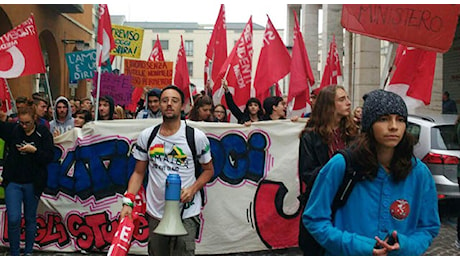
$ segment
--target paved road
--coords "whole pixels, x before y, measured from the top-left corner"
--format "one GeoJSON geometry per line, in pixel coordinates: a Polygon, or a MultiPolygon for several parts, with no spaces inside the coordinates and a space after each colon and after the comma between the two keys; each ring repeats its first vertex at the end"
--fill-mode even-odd
{"type": "MultiPolygon", "coordinates": [[[[460,256],[460,249],[458,249],[454,246],[454,242],[456,238],[456,218],[450,218],[444,217],[441,219],[442,223],[439,235],[435,238],[432,244],[428,250],[425,255],[430,256],[460,256]]],[[[246,256],[298,256],[302,255],[301,251],[297,248],[290,248],[288,249],[274,250],[270,250],[255,252],[242,253],[234,254],[229,255],[246,256]]],[[[76,253],[46,252],[40,251],[36,251],[33,255],[42,256],[46,256],[50,255],[55,256],[77,256],[75,255],[84,256],[86,255],[91,256],[99,256],[107,254],[95,253],[86,254],[76,253]]],[[[0,256],[8,255],[8,248],[0,247],[0,256]]]]}

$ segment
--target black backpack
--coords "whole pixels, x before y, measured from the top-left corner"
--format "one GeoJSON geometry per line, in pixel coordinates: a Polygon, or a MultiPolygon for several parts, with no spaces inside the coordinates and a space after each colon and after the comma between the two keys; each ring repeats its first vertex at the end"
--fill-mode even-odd
{"type": "MultiPolygon", "coordinates": [[[[348,198],[355,184],[359,181],[364,180],[363,175],[356,171],[353,165],[350,151],[347,149],[343,149],[336,152],[343,155],[345,159],[346,167],[344,176],[341,184],[338,189],[333,201],[331,209],[332,213],[332,218],[333,220],[337,209],[345,205],[348,198]]],[[[305,254],[303,255],[314,256],[321,256],[325,254],[325,250],[314,238],[308,231],[303,224],[302,220],[301,218],[300,224],[301,226],[299,232],[299,246],[305,254]]],[[[301,200],[301,205],[305,206],[311,193],[313,185],[319,171],[317,171],[315,175],[311,177],[309,182],[306,188],[306,192],[300,196],[299,195],[299,200],[301,200]]]]}
{"type": "MultiPolygon", "coordinates": [[[[197,180],[202,171],[201,166],[198,160],[195,142],[194,132],[194,128],[187,125],[186,126],[186,137],[187,143],[192,153],[193,161],[195,169],[195,176],[197,180]]],[[[159,125],[155,126],[150,135],[147,144],[147,150],[148,150],[157,134],[160,128],[161,124],[157,124],[159,125]]],[[[205,197],[203,196],[205,195],[203,189],[200,189],[200,193],[202,198],[202,206],[204,206],[205,197]]]]}

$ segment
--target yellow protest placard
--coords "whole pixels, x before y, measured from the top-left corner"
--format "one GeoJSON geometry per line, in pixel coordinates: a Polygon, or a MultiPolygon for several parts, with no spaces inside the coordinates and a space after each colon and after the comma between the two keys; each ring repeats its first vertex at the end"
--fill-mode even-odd
{"type": "Polygon", "coordinates": [[[140,58],[141,51],[142,47],[143,35],[144,30],[142,28],[138,28],[125,26],[116,25],[112,24],[112,33],[116,46],[115,48],[111,50],[110,54],[115,55],[134,58],[140,58]]]}

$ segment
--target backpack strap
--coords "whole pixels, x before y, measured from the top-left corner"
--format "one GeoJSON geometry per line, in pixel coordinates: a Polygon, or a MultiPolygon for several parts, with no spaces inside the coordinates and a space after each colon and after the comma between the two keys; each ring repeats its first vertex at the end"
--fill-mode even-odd
{"type": "Polygon", "coordinates": [[[331,208],[332,210],[332,217],[334,218],[335,213],[337,209],[345,205],[348,198],[357,182],[363,180],[363,175],[356,171],[353,164],[351,153],[349,149],[343,149],[338,151],[338,153],[342,154],[345,159],[346,168],[344,176],[341,184],[334,198],[333,203],[331,208]]]}
{"type": "Polygon", "coordinates": [[[195,176],[197,180],[201,173],[201,168],[198,166],[200,165],[198,160],[196,147],[195,140],[194,132],[194,128],[189,126],[190,125],[186,125],[186,138],[188,145],[191,150],[195,169],[195,176]]]}
{"type": "Polygon", "coordinates": [[[146,148],[148,150],[151,145],[151,142],[152,144],[154,138],[155,138],[159,131],[161,124],[157,124],[159,125],[155,126],[150,135],[147,143],[148,144],[146,148]]]}

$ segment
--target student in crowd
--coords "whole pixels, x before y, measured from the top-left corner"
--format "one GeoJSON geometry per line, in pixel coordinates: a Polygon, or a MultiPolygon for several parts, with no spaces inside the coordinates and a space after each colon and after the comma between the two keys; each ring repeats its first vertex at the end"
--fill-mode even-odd
{"type": "Polygon", "coordinates": [[[85,124],[93,120],[90,112],[89,111],[84,109],[79,109],[81,110],[76,111],[74,121],[74,126],[77,127],[81,128],[85,124]]]}
{"type": "Polygon", "coordinates": [[[50,129],[50,125],[48,120],[46,119],[46,115],[48,107],[48,101],[40,96],[38,96],[33,99],[37,112],[36,110],[37,119],[37,123],[43,125],[49,129],[50,129]]]}
{"type": "Polygon", "coordinates": [[[70,130],[74,127],[74,122],[71,111],[70,103],[66,97],[61,96],[56,99],[55,111],[54,114],[54,119],[50,123],[50,131],[54,137],[62,134],[70,130]]]}
{"type": "MultiPolygon", "coordinates": [[[[331,85],[322,89],[317,96],[315,106],[309,119],[300,135],[299,154],[299,171],[300,179],[305,187],[311,187],[314,177],[332,156],[337,151],[346,147],[357,135],[357,129],[351,117],[351,103],[345,89],[341,86],[335,85],[331,85]]],[[[303,250],[304,254],[307,246],[305,240],[306,228],[300,220],[299,241],[299,247],[303,250]]],[[[306,199],[301,199],[301,206],[304,207],[306,203],[306,199]]]]}
{"type": "Polygon", "coordinates": [[[283,98],[278,96],[270,96],[265,99],[263,103],[263,107],[265,111],[264,117],[263,120],[271,120],[286,119],[286,111],[287,107],[285,102],[283,98]]]}
{"type": "Polygon", "coordinates": [[[203,170],[199,177],[195,177],[195,165],[192,153],[186,139],[186,121],[181,120],[181,110],[184,100],[184,94],[178,87],[171,85],[163,89],[160,98],[160,107],[163,117],[163,121],[155,138],[148,145],[148,140],[155,126],[150,127],[141,132],[136,145],[133,149],[133,156],[136,160],[134,171],[131,175],[120,216],[121,220],[126,216],[131,216],[134,198],[141,186],[146,173],[148,177],[148,184],[146,190],[146,200],[147,206],[146,215],[149,225],[149,232],[148,255],[195,255],[195,236],[200,223],[199,216],[203,199],[199,191],[211,178],[214,172],[209,141],[205,134],[195,127],[194,133],[198,162],[203,170]],[[174,173],[180,174],[182,188],[180,198],[183,206],[181,218],[188,234],[183,236],[168,236],[157,234],[153,232],[160,222],[164,215],[165,203],[165,187],[167,176],[172,172],[168,169],[175,169],[174,173]],[[172,154],[176,149],[183,153],[165,160],[162,156],[152,156],[155,154],[172,154]],[[152,147],[156,147],[153,151],[152,147]]]}
{"type": "Polygon", "coordinates": [[[211,112],[212,107],[213,105],[212,98],[207,95],[201,95],[196,98],[196,99],[193,106],[190,111],[188,117],[188,119],[194,121],[198,121],[213,122],[213,118],[211,112]]]}
{"type": "Polygon", "coordinates": [[[87,97],[82,99],[81,100],[80,105],[80,109],[91,111],[93,106],[92,103],[91,99],[87,97]]]}
{"type": "Polygon", "coordinates": [[[362,124],[362,133],[350,147],[352,161],[356,162],[354,167],[365,179],[357,182],[351,192],[345,205],[337,210],[334,216],[331,215],[331,205],[345,172],[345,161],[342,155],[338,154],[331,158],[321,170],[314,184],[312,192],[302,217],[303,222],[319,244],[325,248],[327,255],[422,255],[428,248],[440,230],[437,193],[433,178],[427,166],[413,155],[414,137],[406,131],[408,114],[406,105],[401,97],[394,93],[382,90],[373,90],[364,97],[362,124]]]}
{"type": "Polygon", "coordinates": [[[71,99],[69,101],[70,104],[72,117],[75,117],[75,112],[80,109],[79,106],[78,107],[75,101],[76,100],[71,99]]]}
{"type": "Polygon", "coordinates": [[[228,119],[225,106],[221,104],[219,104],[214,107],[213,112],[214,122],[228,122],[228,119]]]}
{"type": "MultiPolygon", "coordinates": [[[[315,105],[319,90],[318,88],[316,89],[311,91],[310,96],[310,102],[311,110],[313,110],[315,105]]],[[[301,117],[305,118],[309,118],[311,115],[311,111],[307,113],[306,113],[301,117]]]]}
{"type": "Polygon", "coordinates": [[[99,101],[98,114],[98,120],[113,120],[114,118],[115,108],[114,101],[112,97],[108,95],[104,95],[106,96],[100,97],[99,101]]]}
{"type": "Polygon", "coordinates": [[[136,119],[157,118],[161,118],[162,116],[160,109],[160,103],[159,99],[160,97],[161,89],[155,88],[151,89],[147,92],[147,107],[143,107],[138,113],[136,117],[136,119]]]}
{"type": "Polygon", "coordinates": [[[12,123],[0,122],[0,138],[5,140],[8,151],[2,175],[3,179],[2,185],[5,187],[5,197],[6,213],[8,220],[8,237],[10,248],[10,255],[17,257],[20,253],[21,219],[23,214],[25,222],[25,244],[24,255],[32,255],[37,230],[36,213],[40,196],[46,185],[48,176],[47,167],[54,157],[54,149],[53,138],[49,130],[44,126],[36,123],[36,109],[31,99],[25,107],[18,108],[18,123],[12,123]]]}
{"type": "Polygon", "coordinates": [[[263,111],[261,103],[257,98],[249,98],[246,104],[243,113],[234,102],[233,97],[231,93],[228,88],[228,83],[224,78],[222,81],[222,85],[225,91],[225,99],[228,106],[233,116],[237,119],[239,124],[249,125],[253,122],[262,121],[263,119],[263,111]]]}

